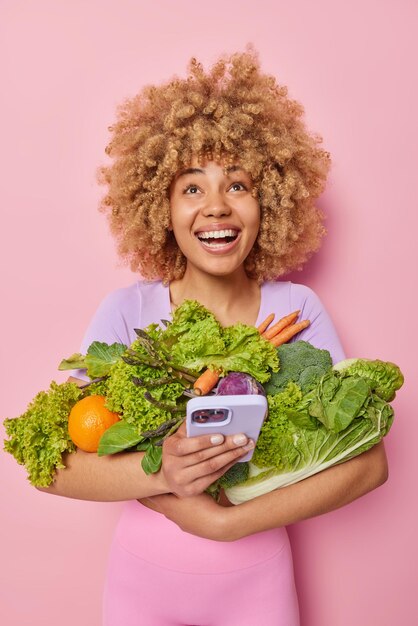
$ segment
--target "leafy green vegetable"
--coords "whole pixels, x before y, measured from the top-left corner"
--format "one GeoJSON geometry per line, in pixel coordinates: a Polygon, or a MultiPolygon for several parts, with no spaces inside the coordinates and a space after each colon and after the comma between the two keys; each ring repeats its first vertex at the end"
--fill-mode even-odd
{"type": "Polygon", "coordinates": [[[58,368],[60,370],[87,369],[87,375],[91,378],[98,378],[109,374],[111,366],[115,364],[126,350],[126,346],[122,344],[116,343],[109,345],[103,342],[94,341],[89,347],[86,356],[77,353],[66,359],[61,362],[58,368]]]}
{"type": "Polygon", "coordinates": [[[223,328],[212,313],[196,301],[185,301],[174,313],[172,322],[162,334],[161,339],[170,351],[173,363],[199,372],[205,368],[217,369],[224,374],[230,371],[240,371],[250,374],[260,382],[266,382],[270,377],[272,371],[278,371],[278,359],[276,349],[267,341],[261,337],[256,328],[242,324],[237,324],[230,327],[223,328]]]}
{"type": "Polygon", "coordinates": [[[334,369],[342,373],[347,376],[358,376],[368,381],[372,390],[384,400],[390,402],[395,398],[396,392],[403,384],[404,378],[400,369],[396,364],[379,360],[355,359],[348,359],[337,364],[334,369]]]}
{"type": "Polygon", "coordinates": [[[265,387],[266,393],[273,395],[285,389],[289,380],[295,383],[305,392],[312,388],[317,382],[332,366],[331,356],[327,350],[321,350],[316,348],[306,341],[297,341],[277,347],[277,351],[280,364],[280,368],[277,373],[273,373],[269,382],[265,387]]]}
{"type": "Polygon", "coordinates": [[[248,462],[237,462],[224,473],[218,480],[219,486],[224,489],[229,488],[235,485],[244,481],[248,478],[249,474],[249,466],[248,462]]]}
{"type": "Polygon", "coordinates": [[[247,480],[249,476],[249,462],[237,462],[231,467],[218,479],[211,484],[205,491],[217,501],[219,500],[222,489],[230,488],[247,480]]]}
{"type": "Polygon", "coordinates": [[[345,429],[359,414],[362,407],[368,398],[371,392],[369,384],[363,378],[351,377],[341,378],[335,372],[331,372],[323,377],[318,385],[314,390],[311,395],[308,411],[311,416],[316,418],[326,426],[326,428],[334,432],[338,433],[345,429]]]}
{"type": "Polygon", "coordinates": [[[67,358],[62,360],[58,367],[58,370],[67,370],[82,369],[86,368],[85,359],[86,357],[80,353],[75,353],[67,358]]]}
{"type": "MultiPolygon", "coordinates": [[[[122,415],[124,421],[135,426],[138,433],[156,428],[172,417],[170,410],[164,409],[148,400],[145,395],[147,393],[146,382],[152,384],[154,380],[163,378],[165,371],[161,368],[156,368],[145,364],[129,365],[121,359],[112,367],[108,381],[107,398],[106,405],[109,409],[122,415]],[[145,382],[144,388],[133,383],[133,378],[139,378],[145,382]]],[[[152,387],[152,397],[162,404],[176,408],[183,407],[185,412],[186,397],[183,395],[184,387],[179,381],[152,387]]],[[[131,349],[141,355],[144,351],[138,339],[132,344],[131,349]]]]}
{"type": "Polygon", "coordinates": [[[162,461],[162,447],[156,445],[151,443],[146,450],[146,451],[141,463],[143,469],[146,474],[156,473],[160,470],[162,461]]]}
{"type": "Polygon", "coordinates": [[[12,454],[18,463],[26,467],[30,483],[38,487],[47,487],[52,482],[55,469],[65,467],[62,461],[62,453],[75,451],[75,447],[68,434],[68,415],[72,407],[82,396],[82,391],[73,383],[64,383],[60,385],[53,381],[48,391],[42,391],[38,393],[21,417],[4,420],[6,435],[11,439],[4,441],[4,449],[12,454]]]}
{"type": "Polygon", "coordinates": [[[98,455],[101,456],[116,453],[131,448],[136,445],[141,441],[142,437],[138,432],[138,428],[132,424],[130,424],[123,420],[117,422],[105,431],[100,440],[98,450],[98,455]]]}
{"type": "Polygon", "coordinates": [[[81,387],[83,391],[83,397],[90,395],[101,395],[106,396],[108,387],[108,377],[103,378],[93,382],[87,383],[81,387]]]}
{"type": "Polygon", "coordinates": [[[224,328],[223,335],[225,346],[225,354],[212,359],[211,365],[216,369],[221,369],[225,372],[232,371],[236,371],[248,373],[261,383],[265,383],[270,379],[271,373],[277,371],[279,366],[279,362],[276,348],[270,343],[261,337],[257,329],[241,324],[236,325],[224,328]]]}

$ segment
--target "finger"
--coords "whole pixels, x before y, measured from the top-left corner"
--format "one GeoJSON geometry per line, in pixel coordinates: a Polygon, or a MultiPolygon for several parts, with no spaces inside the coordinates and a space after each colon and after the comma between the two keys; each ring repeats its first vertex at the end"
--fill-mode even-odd
{"type": "Polygon", "coordinates": [[[223,444],[200,450],[183,458],[185,461],[184,467],[187,467],[199,465],[207,467],[212,467],[212,463],[217,468],[228,463],[232,460],[240,457],[254,447],[254,443],[243,434],[234,435],[226,437],[223,444]]]}
{"type": "Polygon", "coordinates": [[[231,462],[221,469],[217,471],[197,479],[190,484],[190,490],[195,494],[200,494],[204,492],[208,487],[228,471],[231,467],[237,463],[236,459],[231,462]]]}
{"type": "Polygon", "coordinates": [[[186,422],[184,420],[181,425],[177,430],[173,436],[174,437],[187,438],[186,422]]]}
{"type": "Polygon", "coordinates": [[[210,435],[204,435],[193,437],[181,437],[177,438],[173,437],[169,438],[164,442],[165,448],[168,452],[174,456],[182,456],[189,457],[186,464],[193,464],[222,453],[227,450],[236,448],[244,445],[249,441],[245,434],[239,433],[226,437],[219,433],[214,433],[210,435]],[[197,453],[195,459],[191,456],[197,453]]]}
{"type": "MultiPolygon", "coordinates": [[[[192,465],[187,466],[183,468],[182,476],[185,483],[190,483],[199,478],[205,476],[210,476],[215,473],[220,473],[221,476],[223,472],[225,472],[228,466],[236,463],[238,459],[245,455],[254,448],[254,442],[250,440],[245,446],[236,447],[232,449],[198,462],[192,465]]],[[[191,455],[194,457],[197,455],[191,455]]]]}
{"type": "Polygon", "coordinates": [[[164,445],[165,449],[169,451],[169,453],[175,456],[185,456],[204,449],[210,448],[214,446],[218,446],[224,442],[225,438],[222,434],[216,433],[209,435],[204,435],[193,437],[187,437],[185,424],[182,425],[175,434],[165,440],[164,445]]]}
{"type": "Polygon", "coordinates": [[[161,513],[163,509],[163,506],[165,503],[164,497],[169,494],[162,494],[160,495],[143,498],[138,501],[143,505],[157,512],[161,513]]]}
{"type": "Polygon", "coordinates": [[[157,512],[159,512],[159,509],[157,503],[151,498],[146,497],[148,498],[143,498],[138,500],[138,502],[144,506],[157,512]]]}

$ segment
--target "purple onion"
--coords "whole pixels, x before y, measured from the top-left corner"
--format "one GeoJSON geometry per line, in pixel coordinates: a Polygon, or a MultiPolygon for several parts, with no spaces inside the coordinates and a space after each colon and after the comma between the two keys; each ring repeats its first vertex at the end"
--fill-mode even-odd
{"type": "Polygon", "coordinates": [[[258,395],[265,395],[264,387],[254,378],[248,374],[240,372],[230,372],[227,376],[221,378],[217,388],[217,395],[249,395],[253,394],[258,395]]]}

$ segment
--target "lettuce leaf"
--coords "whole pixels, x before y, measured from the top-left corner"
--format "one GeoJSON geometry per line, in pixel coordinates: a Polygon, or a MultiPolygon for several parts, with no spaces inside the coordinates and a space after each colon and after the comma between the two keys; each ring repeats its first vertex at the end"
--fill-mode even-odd
{"type": "Polygon", "coordinates": [[[55,469],[65,467],[62,461],[62,453],[67,452],[72,452],[76,449],[68,434],[68,416],[73,406],[82,396],[82,391],[73,383],[58,384],[53,381],[48,390],[38,393],[22,416],[4,420],[6,435],[10,438],[4,442],[4,449],[13,455],[19,464],[25,465],[30,483],[38,487],[47,487],[53,480],[55,469]]]}
{"type": "Polygon", "coordinates": [[[334,366],[334,370],[338,371],[344,376],[356,376],[361,377],[367,380],[372,390],[384,400],[390,402],[395,398],[396,392],[404,383],[404,378],[400,369],[396,364],[379,360],[357,359],[348,359],[339,363],[334,366]]]}
{"type": "Polygon", "coordinates": [[[114,343],[110,345],[103,342],[95,341],[89,346],[86,356],[76,353],[66,359],[62,360],[58,367],[59,370],[86,369],[88,376],[92,379],[108,375],[112,366],[118,361],[127,348],[124,344],[114,343]]]}
{"type": "Polygon", "coordinates": [[[279,362],[276,349],[267,341],[261,337],[256,328],[239,323],[233,326],[223,328],[212,313],[196,301],[186,301],[173,313],[173,321],[161,335],[161,340],[170,351],[170,355],[175,365],[198,371],[208,368],[219,370],[223,375],[230,371],[241,371],[249,374],[262,383],[268,381],[272,371],[277,371],[279,362]]]}

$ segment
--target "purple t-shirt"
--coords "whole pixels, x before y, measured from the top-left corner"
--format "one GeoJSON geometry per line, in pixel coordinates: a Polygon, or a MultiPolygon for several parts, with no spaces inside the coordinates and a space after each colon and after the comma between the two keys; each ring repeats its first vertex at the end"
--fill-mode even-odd
{"type": "MultiPolygon", "coordinates": [[[[158,281],[154,282],[137,281],[131,286],[113,291],[102,301],[87,330],[82,343],[81,352],[85,354],[89,346],[95,340],[110,343],[117,342],[129,345],[136,339],[135,328],[143,328],[162,319],[171,319],[171,309],[169,288],[158,281]]],[[[277,320],[295,310],[301,310],[300,319],[309,319],[311,323],[309,327],[297,335],[293,340],[304,340],[321,349],[328,349],[334,363],[344,359],[344,352],[332,322],[317,295],[308,286],[287,282],[267,282],[261,285],[261,303],[256,325],[260,324],[270,313],[274,313],[277,320]]],[[[80,376],[81,372],[75,374],[80,376]]]]}
{"type": "MultiPolygon", "coordinates": [[[[151,510],[134,500],[125,503],[114,537],[114,543],[143,560],[161,567],[179,572],[212,574],[247,569],[281,554],[282,579],[288,578],[285,587],[290,589],[293,585],[290,548],[285,526],[254,534],[235,541],[215,541],[203,539],[183,531],[163,515],[151,510]]],[[[134,328],[142,328],[161,319],[170,319],[171,311],[169,289],[160,282],[147,282],[139,281],[131,286],[114,291],[103,300],[87,330],[82,345],[82,353],[86,352],[90,344],[96,339],[108,343],[119,342],[129,345],[136,337],[134,328]]],[[[310,288],[289,282],[269,282],[261,285],[261,303],[257,325],[273,311],[277,320],[290,312],[301,309],[301,319],[310,319],[311,325],[296,337],[310,342],[316,347],[329,350],[335,363],[345,357],[333,324],[318,298],[310,288]]],[[[109,575],[125,566],[111,560],[109,567],[109,575]]],[[[291,601],[286,595],[281,601],[284,606],[291,601]]],[[[79,371],[74,374],[84,378],[83,372],[79,371]]],[[[139,577],[138,586],[142,583],[139,577]]]]}

